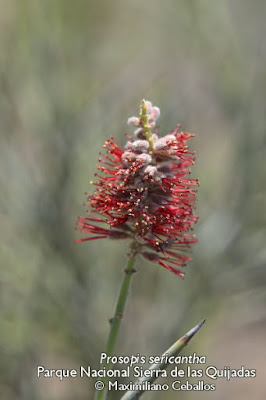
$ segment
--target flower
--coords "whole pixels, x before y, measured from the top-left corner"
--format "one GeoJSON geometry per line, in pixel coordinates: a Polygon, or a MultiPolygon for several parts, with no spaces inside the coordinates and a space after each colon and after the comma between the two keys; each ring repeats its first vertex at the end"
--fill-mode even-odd
{"type": "Polygon", "coordinates": [[[94,194],[88,196],[88,217],[78,217],[76,229],[87,234],[85,238],[78,239],[77,242],[105,238],[119,239],[124,238],[131,238],[134,242],[137,252],[147,259],[164,267],[183,278],[184,274],[178,267],[184,266],[186,262],[192,260],[187,254],[192,243],[196,243],[196,238],[190,232],[198,218],[194,213],[196,194],[197,180],[189,177],[191,167],[194,163],[194,153],[188,150],[187,141],[195,135],[180,130],[180,124],[169,134],[159,138],[155,125],[160,113],[159,108],[153,106],[151,102],[142,100],[139,117],[130,117],[127,122],[137,127],[133,135],[123,147],[112,137],[105,142],[104,146],[106,153],[100,157],[97,167],[100,172],[94,175],[99,179],[92,184],[96,187],[94,194]]]}

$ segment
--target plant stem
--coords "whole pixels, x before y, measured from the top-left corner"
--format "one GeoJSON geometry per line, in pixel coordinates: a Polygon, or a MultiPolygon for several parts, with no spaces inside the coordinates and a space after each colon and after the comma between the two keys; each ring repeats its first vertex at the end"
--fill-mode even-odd
{"type": "MultiPolygon", "coordinates": [[[[115,310],[114,317],[110,321],[110,325],[111,323],[108,339],[106,348],[106,352],[107,356],[112,356],[114,353],[115,346],[120,327],[127,298],[130,284],[132,276],[135,271],[134,267],[136,255],[136,252],[134,248],[134,244],[131,245],[132,252],[128,261],[127,268],[125,269],[125,273],[123,281],[121,287],[115,310]]],[[[95,393],[95,400],[105,400],[107,395],[108,389],[108,377],[106,377],[101,380],[104,384],[104,389],[95,393]]],[[[105,361],[102,366],[102,368],[111,369],[112,364],[105,361]]]]}
{"type": "Polygon", "coordinates": [[[146,138],[149,143],[149,151],[151,155],[153,152],[153,143],[151,127],[148,120],[147,112],[147,108],[144,100],[142,100],[141,105],[141,111],[140,116],[142,123],[142,125],[146,138]]]}

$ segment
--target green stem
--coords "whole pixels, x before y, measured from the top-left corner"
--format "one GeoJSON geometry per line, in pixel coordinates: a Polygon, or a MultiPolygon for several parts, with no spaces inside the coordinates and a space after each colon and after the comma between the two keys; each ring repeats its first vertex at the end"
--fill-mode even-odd
{"type": "Polygon", "coordinates": [[[142,123],[142,125],[146,138],[149,143],[149,150],[150,154],[153,154],[153,143],[151,127],[149,124],[147,113],[147,108],[144,100],[142,100],[141,105],[141,111],[140,116],[142,123]]]}
{"type": "MultiPolygon", "coordinates": [[[[128,296],[129,288],[132,276],[135,271],[134,267],[136,255],[136,253],[134,249],[134,245],[132,245],[132,253],[128,261],[127,268],[125,269],[125,273],[123,281],[121,287],[115,311],[114,316],[110,322],[111,326],[110,329],[106,348],[106,352],[107,356],[111,356],[114,354],[115,346],[121,323],[127,298],[128,296]]],[[[105,400],[107,395],[108,389],[108,377],[106,377],[101,380],[104,384],[104,389],[95,393],[95,400],[105,400]]],[[[106,368],[107,371],[112,368],[112,363],[103,362],[102,368],[106,368]]]]}

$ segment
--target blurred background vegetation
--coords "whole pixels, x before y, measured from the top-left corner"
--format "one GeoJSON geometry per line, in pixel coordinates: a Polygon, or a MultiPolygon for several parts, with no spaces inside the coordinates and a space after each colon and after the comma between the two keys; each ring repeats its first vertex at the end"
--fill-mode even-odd
{"type": "MultiPolygon", "coordinates": [[[[252,380],[218,381],[216,392],[206,393],[191,392],[163,393],[164,399],[242,398],[265,399],[265,338],[266,324],[265,301],[266,272],[265,226],[266,172],[265,156],[266,74],[266,2],[262,0],[186,0],[115,0],[111,1],[67,0],[0,0],[0,62],[1,200],[0,341],[0,386],[1,400],[90,399],[93,395],[93,379],[44,380],[36,378],[37,364],[52,368],[78,368],[80,364],[99,367],[99,352],[104,350],[108,328],[108,319],[112,314],[126,259],[127,243],[100,241],[78,245],[73,242],[78,236],[74,229],[76,216],[86,213],[83,204],[103,141],[113,134],[124,144],[127,118],[137,112],[140,100],[145,97],[161,108],[160,129],[165,133],[181,122],[183,129],[197,133],[192,145],[198,153],[193,175],[200,178],[197,213],[201,216],[196,229],[199,242],[193,250],[193,262],[188,266],[185,281],[154,265],[139,259],[118,345],[120,354],[161,354],[180,335],[204,317],[207,322],[185,353],[196,351],[207,356],[209,365],[257,368],[259,376],[252,380]]],[[[147,399],[162,399],[162,393],[145,394],[147,399]]],[[[110,399],[120,399],[120,394],[112,393],[110,399]]]]}

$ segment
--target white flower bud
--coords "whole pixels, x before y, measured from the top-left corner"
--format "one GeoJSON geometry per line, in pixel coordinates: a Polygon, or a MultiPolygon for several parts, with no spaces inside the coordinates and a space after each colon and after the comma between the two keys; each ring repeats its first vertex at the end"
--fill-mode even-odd
{"type": "Polygon", "coordinates": [[[154,177],[158,172],[157,167],[150,165],[149,165],[145,168],[144,173],[144,174],[148,174],[149,176],[154,177]]]}
{"type": "Polygon", "coordinates": [[[136,140],[136,141],[132,143],[132,147],[133,151],[137,151],[142,152],[148,151],[149,147],[149,142],[146,140],[136,140]]]}
{"type": "Polygon", "coordinates": [[[154,151],[164,150],[168,148],[169,141],[170,142],[172,142],[176,140],[175,136],[170,134],[161,138],[154,142],[154,151]]]}
{"type": "Polygon", "coordinates": [[[156,120],[160,117],[160,110],[159,108],[155,106],[155,108],[154,106],[151,111],[151,115],[155,121],[156,120]]]}
{"type": "Polygon", "coordinates": [[[143,163],[143,164],[147,164],[151,163],[152,159],[152,158],[149,154],[141,153],[143,154],[136,155],[136,160],[144,162],[143,163]]]}
{"type": "Polygon", "coordinates": [[[127,121],[128,125],[133,124],[131,125],[139,126],[140,124],[140,119],[137,117],[133,116],[127,119],[129,120],[127,121]]]}
{"type": "Polygon", "coordinates": [[[136,159],[136,155],[134,153],[127,151],[122,155],[122,160],[125,162],[135,161],[136,159]]]}
{"type": "Polygon", "coordinates": [[[158,119],[160,115],[160,109],[157,107],[152,107],[148,115],[149,124],[153,127],[155,126],[156,122],[157,118],[158,119]]]}

